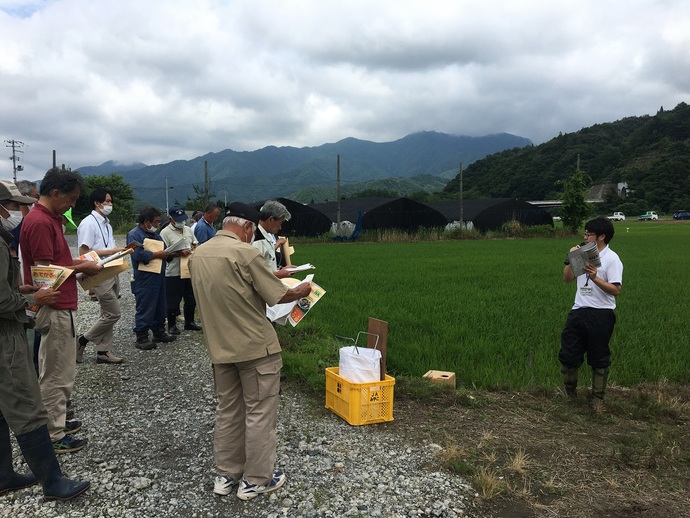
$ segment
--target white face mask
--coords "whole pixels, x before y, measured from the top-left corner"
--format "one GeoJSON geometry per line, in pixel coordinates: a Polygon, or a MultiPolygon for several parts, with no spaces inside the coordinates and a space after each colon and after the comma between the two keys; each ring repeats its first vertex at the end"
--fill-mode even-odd
{"type": "Polygon", "coordinates": [[[175,228],[179,229],[183,229],[185,226],[185,222],[183,221],[179,222],[173,222],[175,228]]]}
{"type": "Polygon", "coordinates": [[[152,233],[152,234],[156,232],[157,228],[158,227],[153,226],[149,227],[148,224],[145,229],[147,233],[152,233]]]}
{"type": "Polygon", "coordinates": [[[3,205],[3,208],[9,213],[9,217],[7,219],[0,217],[1,222],[2,220],[2,225],[6,230],[11,231],[15,229],[21,222],[23,218],[23,215],[21,211],[17,211],[6,209],[3,205]]]}
{"type": "Polygon", "coordinates": [[[104,203],[100,209],[100,210],[104,216],[107,216],[112,213],[113,207],[112,205],[105,205],[104,203]]]}

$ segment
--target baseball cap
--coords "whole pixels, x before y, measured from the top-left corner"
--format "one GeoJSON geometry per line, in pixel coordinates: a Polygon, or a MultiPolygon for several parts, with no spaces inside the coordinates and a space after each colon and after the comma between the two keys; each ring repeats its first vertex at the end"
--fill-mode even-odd
{"type": "Polygon", "coordinates": [[[24,204],[34,204],[37,200],[33,198],[27,196],[23,196],[13,182],[8,180],[0,180],[0,200],[9,200],[24,204]]]}
{"type": "Polygon", "coordinates": [[[226,213],[226,217],[228,216],[239,217],[245,219],[254,223],[254,224],[258,224],[260,216],[259,212],[253,207],[244,203],[240,202],[231,202],[227,207],[226,213]]]}
{"type": "Polygon", "coordinates": [[[183,207],[176,205],[169,207],[169,216],[176,222],[180,222],[185,221],[188,217],[183,207]]]}

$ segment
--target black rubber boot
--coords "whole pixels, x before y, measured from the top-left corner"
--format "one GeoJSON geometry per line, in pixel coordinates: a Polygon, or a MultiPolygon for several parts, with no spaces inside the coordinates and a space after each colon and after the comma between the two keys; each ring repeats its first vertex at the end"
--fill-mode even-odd
{"type": "Polygon", "coordinates": [[[32,474],[25,475],[16,473],[14,470],[12,460],[12,449],[10,441],[9,428],[4,418],[0,415],[0,495],[10,491],[16,490],[32,486],[38,482],[38,479],[32,474]]]}
{"type": "Polygon", "coordinates": [[[147,330],[142,332],[136,332],[136,336],[137,338],[136,342],[135,347],[141,350],[149,350],[157,348],[156,344],[149,340],[149,335],[147,330]]]}
{"type": "Polygon", "coordinates": [[[177,327],[176,320],[176,314],[173,312],[168,314],[168,334],[173,335],[181,335],[180,331],[177,327]]]}
{"type": "Polygon", "coordinates": [[[15,436],[27,463],[42,486],[45,500],[70,500],[85,492],[91,486],[89,481],[74,481],[65,477],[62,472],[53,448],[53,444],[47,430],[47,426],[43,425],[34,431],[15,436]]]}
{"type": "Polygon", "coordinates": [[[175,341],[177,337],[176,336],[172,336],[167,333],[166,332],[164,327],[160,327],[160,328],[153,330],[153,336],[152,341],[155,343],[163,342],[164,343],[169,343],[175,341]]]}

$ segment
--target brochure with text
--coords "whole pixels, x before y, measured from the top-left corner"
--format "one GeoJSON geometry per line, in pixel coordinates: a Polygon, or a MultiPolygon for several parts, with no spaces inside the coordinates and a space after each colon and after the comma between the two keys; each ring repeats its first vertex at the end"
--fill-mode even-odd
{"type": "MultiPolygon", "coordinates": [[[[33,285],[40,289],[49,288],[58,289],[61,284],[73,273],[73,270],[63,267],[55,265],[51,265],[47,266],[32,266],[31,270],[33,285]]],[[[39,306],[34,305],[27,308],[26,313],[28,316],[34,318],[39,308],[39,306]]]]}
{"type": "Polygon", "coordinates": [[[577,277],[585,273],[584,267],[591,264],[596,267],[600,267],[601,263],[596,242],[592,242],[581,246],[568,254],[568,261],[575,277],[577,277]]]}

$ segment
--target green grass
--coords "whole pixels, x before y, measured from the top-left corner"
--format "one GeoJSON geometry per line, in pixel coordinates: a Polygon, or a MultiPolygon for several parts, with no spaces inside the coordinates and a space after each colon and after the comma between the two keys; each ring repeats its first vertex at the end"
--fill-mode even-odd
{"type": "MultiPolygon", "coordinates": [[[[561,330],[574,298],[575,284],[566,285],[560,278],[567,250],[582,239],[576,236],[516,239],[441,241],[398,243],[355,243],[301,244],[295,239],[293,263],[311,262],[317,266],[314,280],[328,292],[297,328],[280,330],[287,372],[309,381],[310,385],[322,387],[323,368],[337,364],[338,345],[334,335],[353,336],[366,329],[369,316],[389,322],[388,371],[394,376],[420,378],[428,369],[455,371],[459,385],[481,388],[515,388],[552,386],[561,382],[557,358],[561,330]]],[[[615,223],[617,233],[611,244],[624,263],[624,283],[617,310],[618,321],[612,342],[613,362],[610,381],[623,385],[665,379],[678,382],[690,382],[690,355],[687,342],[690,331],[687,306],[690,281],[687,274],[690,251],[690,224],[683,222],[630,222],[615,223]]]]}

